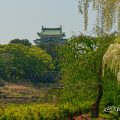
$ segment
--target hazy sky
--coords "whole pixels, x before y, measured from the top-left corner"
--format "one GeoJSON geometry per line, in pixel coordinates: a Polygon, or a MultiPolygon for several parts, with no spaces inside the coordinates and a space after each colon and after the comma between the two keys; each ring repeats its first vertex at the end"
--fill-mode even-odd
{"type": "MultiPolygon", "coordinates": [[[[0,0],[0,44],[7,43],[11,40],[17,38],[23,39],[24,38],[29,39],[31,42],[38,37],[36,33],[41,31],[41,26],[43,25],[46,27],[58,27],[61,25],[63,26],[63,30],[66,34],[68,38],[69,37],[74,33],[84,32],[83,29],[83,20],[80,14],[79,15],[78,4],[78,0],[0,0]]],[[[92,25],[94,24],[93,20],[94,21],[92,14],[90,16],[92,25]]]]}

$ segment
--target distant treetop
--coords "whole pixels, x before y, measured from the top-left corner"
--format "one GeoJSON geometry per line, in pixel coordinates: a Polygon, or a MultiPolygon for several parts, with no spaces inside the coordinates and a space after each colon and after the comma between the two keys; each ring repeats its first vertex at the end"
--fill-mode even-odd
{"type": "Polygon", "coordinates": [[[28,39],[14,39],[10,41],[10,44],[20,44],[31,47],[32,43],[30,43],[28,39]]]}

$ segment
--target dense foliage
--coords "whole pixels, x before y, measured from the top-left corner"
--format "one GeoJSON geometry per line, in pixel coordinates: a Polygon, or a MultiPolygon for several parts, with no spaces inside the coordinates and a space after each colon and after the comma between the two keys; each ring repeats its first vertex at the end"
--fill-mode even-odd
{"type": "MultiPolygon", "coordinates": [[[[81,37],[76,37],[71,39],[69,43],[62,47],[60,54],[61,57],[60,58],[61,67],[63,74],[62,81],[63,87],[64,85],[62,99],[64,99],[65,101],[69,101],[68,100],[72,102],[72,101],[77,104],[76,101],[76,99],[83,102],[86,99],[90,99],[87,97],[85,97],[89,94],[95,90],[91,91],[89,91],[93,89],[85,89],[88,87],[87,84],[89,81],[89,87],[92,87],[90,80],[92,76],[93,83],[94,81],[93,72],[88,69],[89,65],[90,64],[85,64],[89,62],[88,59],[90,57],[85,55],[88,53],[88,55],[92,53],[89,52],[94,50],[96,46],[96,42],[94,39],[94,38],[83,36],[79,36],[81,37]],[[91,74],[91,77],[90,75],[88,80],[87,78],[89,77],[87,76],[91,74]]],[[[91,97],[90,95],[89,97],[91,97]]],[[[94,89],[94,86],[93,87],[94,89]]]]}
{"type": "MultiPolygon", "coordinates": [[[[34,103],[36,104],[10,105],[4,105],[3,106],[1,102],[0,111],[0,119],[3,120],[60,120],[81,119],[88,119],[91,117],[97,118],[98,117],[110,120],[118,120],[120,117],[120,111],[109,111],[106,115],[104,109],[109,106],[117,107],[120,108],[120,88],[117,83],[117,79],[120,84],[120,38],[116,38],[115,34],[108,35],[106,34],[110,33],[114,25],[117,24],[117,29],[119,33],[120,29],[120,4],[119,0],[80,0],[79,7],[80,12],[84,14],[84,18],[85,30],[87,29],[88,19],[89,6],[92,1],[93,7],[97,14],[97,18],[96,29],[99,37],[94,37],[82,35],[78,36],[74,36],[66,43],[57,49],[56,48],[57,44],[53,43],[40,45],[41,46],[34,46],[26,39],[15,39],[10,41],[10,44],[6,45],[0,45],[0,76],[3,80],[1,83],[2,88],[4,85],[4,90],[8,88],[5,86],[6,82],[2,82],[5,80],[11,82],[23,81],[24,80],[28,82],[29,80],[35,83],[40,82],[44,82],[45,78],[41,79],[44,75],[48,79],[47,72],[49,71],[51,78],[53,78],[52,70],[60,70],[59,78],[61,78],[60,84],[56,84],[55,86],[50,88],[47,85],[48,92],[44,93],[45,98],[45,102],[49,103],[40,104],[34,103]]],[[[7,94],[5,94],[0,90],[0,96],[3,100],[7,98],[7,94]]],[[[32,91],[33,96],[28,95],[30,99],[35,98],[35,97],[32,91]]],[[[26,99],[24,94],[23,101],[26,99]]]]}
{"type": "Polygon", "coordinates": [[[117,40],[116,38],[114,44],[111,44],[108,48],[106,52],[103,57],[103,74],[104,76],[106,65],[107,67],[108,70],[110,67],[111,71],[113,71],[117,77],[118,82],[120,85],[120,46],[119,41],[120,43],[120,39],[118,36],[117,40]]]}
{"type": "Polygon", "coordinates": [[[25,46],[20,44],[10,44],[8,45],[1,45],[0,48],[0,77],[4,79],[5,80],[12,80],[25,79],[29,79],[34,81],[38,80],[38,82],[43,71],[46,71],[54,69],[54,67],[52,63],[52,58],[43,50],[39,48],[34,46],[30,47],[25,46]]]}
{"type": "MultiPolygon", "coordinates": [[[[59,53],[59,63],[61,70],[61,79],[60,86],[56,89],[51,89],[49,94],[45,96],[47,100],[52,96],[56,104],[49,104],[51,103],[40,105],[42,104],[24,105],[19,105],[19,110],[17,105],[8,105],[4,108],[0,107],[0,119],[22,119],[49,120],[58,119],[62,120],[67,119],[69,115],[73,117],[76,115],[82,117],[78,115],[82,114],[83,116],[87,116],[91,117],[90,113],[92,105],[96,100],[96,96],[98,96],[98,87],[101,83],[103,86],[103,96],[100,105],[100,112],[99,116],[103,118],[110,119],[110,120],[114,118],[118,119],[119,115],[117,112],[109,113],[113,115],[105,115],[103,110],[108,106],[120,106],[119,98],[120,99],[119,89],[117,85],[116,77],[109,69],[105,70],[104,75],[102,77],[102,81],[99,81],[99,70],[102,66],[102,62],[104,54],[105,54],[107,49],[110,44],[114,43],[115,36],[114,35],[99,37],[93,37],[82,35],[78,36],[73,36],[69,41],[69,42],[59,48],[57,52],[59,53]]],[[[40,82],[41,74],[43,74],[43,71],[53,70],[54,66],[52,62],[52,57],[43,50],[35,46],[29,47],[19,44],[11,44],[7,45],[0,45],[0,77],[6,80],[13,81],[17,81],[25,79],[30,79],[34,82],[40,82]]]]}
{"type": "Polygon", "coordinates": [[[57,48],[58,50],[61,46],[65,45],[63,44],[53,42],[49,42],[51,43],[36,45],[46,51],[46,52],[52,57],[55,68],[55,71],[59,71],[60,69],[59,70],[58,57],[58,53],[57,48]]]}
{"type": "Polygon", "coordinates": [[[20,44],[31,47],[32,44],[30,43],[28,39],[14,39],[10,41],[10,44],[20,44]]]}
{"type": "MultiPolygon", "coordinates": [[[[71,105],[73,104],[68,103],[67,104],[63,104],[59,105],[55,104],[34,104],[30,105],[32,104],[26,105],[11,105],[3,107],[0,108],[0,120],[67,120],[75,118],[76,115],[79,115],[81,110],[83,111],[84,110],[83,114],[84,112],[85,114],[87,110],[89,106],[89,103],[86,103],[82,104],[82,103],[76,106],[71,105]]],[[[86,119],[90,119],[90,114],[86,114],[87,115],[82,115],[77,118],[76,116],[76,119],[81,120],[86,119]]],[[[105,115],[101,114],[100,117],[103,118],[108,119],[106,120],[111,120],[115,117],[114,116],[116,117],[116,115],[113,116],[109,115],[105,115]]]]}
{"type": "Polygon", "coordinates": [[[66,102],[70,102],[73,104],[77,104],[80,102],[84,103],[86,101],[91,101],[91,103],[96,103],[97,98],[95,97],[99,95],[98,91],[97,93],[99,86],[103,84],[103,101],[102,102],[103,106],[112,105],[116,104],[119,105],[119,90],[117,87],[117,82],[116,80],[113,84],[112,80],[116,78],[114,76],[111,72],[107,71],[109,72],[103,78],[102,76],[102,72],[100,72],[100,70],[102,67],[102,59],[109,45],[114,42],[115,36],[111,35],[112,36],[107,36],[100,38],[95,38],[87,36],[83,36],[83,35],[78,37],[74,37],[70,40],[69,44],[67,44],[61,49],[60,56],[63,56],[61,57],[60,58],[61,68],[63,76],[62,79],[61,84],[63,87],[61,93],[61,95],[60,100],[66,102]],[[99,77],[101,76],[102,77],[101,80],[102,81],[99,81],[99,77]],[[110,86],[112,86],[112,90],[109,90],[110,86]],[[106,81],[110,81],[108,85],[106,81]],[[104,90],[108,90],[106,91],[104,96],[104,90]],[[104,85],[103,82],[104,81],[105,84],[104,85]],[[111,80],[110,78],[111,75],[111,80]],[[115,93],[112,92],[114,91],[115,93]],[[114,96],[112,95],[115,94],[114,96]]]}

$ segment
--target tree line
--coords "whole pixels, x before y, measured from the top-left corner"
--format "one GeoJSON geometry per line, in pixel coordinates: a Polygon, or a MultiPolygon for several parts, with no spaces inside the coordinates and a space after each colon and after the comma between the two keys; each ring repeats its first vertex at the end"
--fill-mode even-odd
{"type": "Polygon", "coordinates": [[[5,79],[3,80],[14,81],[20,80],[27,79],[25,80],[29,79],[33,82],[39,81],[37,82],[42,82],[40,78],[44,71],[50,71],[54,70],[54,65],[52,61],[52,57],[44,50],[36,46],[31,44],[28,39],[19,40],[21,39],[13,39],[15,40],[11,40],[9,44],[4,45],[0,45],[0,78],[5,79]]]}

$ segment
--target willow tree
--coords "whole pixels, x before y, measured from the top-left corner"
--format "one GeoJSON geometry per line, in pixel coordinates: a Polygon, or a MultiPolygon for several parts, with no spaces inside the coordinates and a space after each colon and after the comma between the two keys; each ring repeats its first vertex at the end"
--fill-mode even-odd
{"type": "Polygon", "coordinates": [[[98,30],[98,28],[102,28],[102,29],[106,31],[104,32],[110,32],[114,26],[117,27],[117,30],[120,31],[120,0],[79,0],[79,6],[80,14],[81,12],[84,16],[84,28],[86,31],[88,24],[88,20],[89,8],[89,4],[90,6],[92,2],[93,10],[95,10],[97,14],[96,15],[96,27],[97,29],[95,30],[98,30]]]}
{"type": "Polygon", "coordinates": [[[115,43],[111,44],[108,48],[106,52],[103,57],[103,75],[104,77],[106,67],[108,69],[109,69],[117,76],[118,86],[120,86],[120,38],[119,36],[116,40],[115,38],[115,43]]]}
{"type": "MultiPolygon", "coordinates": [[[[84,29],[87,30],[89,18],[88,16],[89,14],[89,6],[92,5],[94,10],[96,11],[96,33],[99,35],[101,35],[101,32],[106,34],[111,33],[111,32],[115,26],[116,31],[120,32],[120,0],[79,0],[79,9],[81,14],[83,14],[84,18],[84,29]]],[[[117,58],[113,57],[112,58],[111,50],[111,49],[113,50],[112,52],[118,52],[119,44],[113,44],[112,47],[110,46],[107,51],[103,58],[103,67],[104,69],[107,63],[108,68],[111,68],[114,72],[118,74],[118,78],[119,80],[120,72],[118,71],[119,65],[119,61],[117,64],[116,62],[116,58],[118,62],[119,56],[114,53],[114,57],[116,55],[117,58]],[[110,61],[107,61],[108,60],[110,61]]],[[[96,98],[95,102],[92,106],[91,113],[92,113],[92,117],[98,117],[99,113],[99,105],[103,94],[102,81],[102,62],[101,60],[98,70],[98,94],[96,98]]]]}

